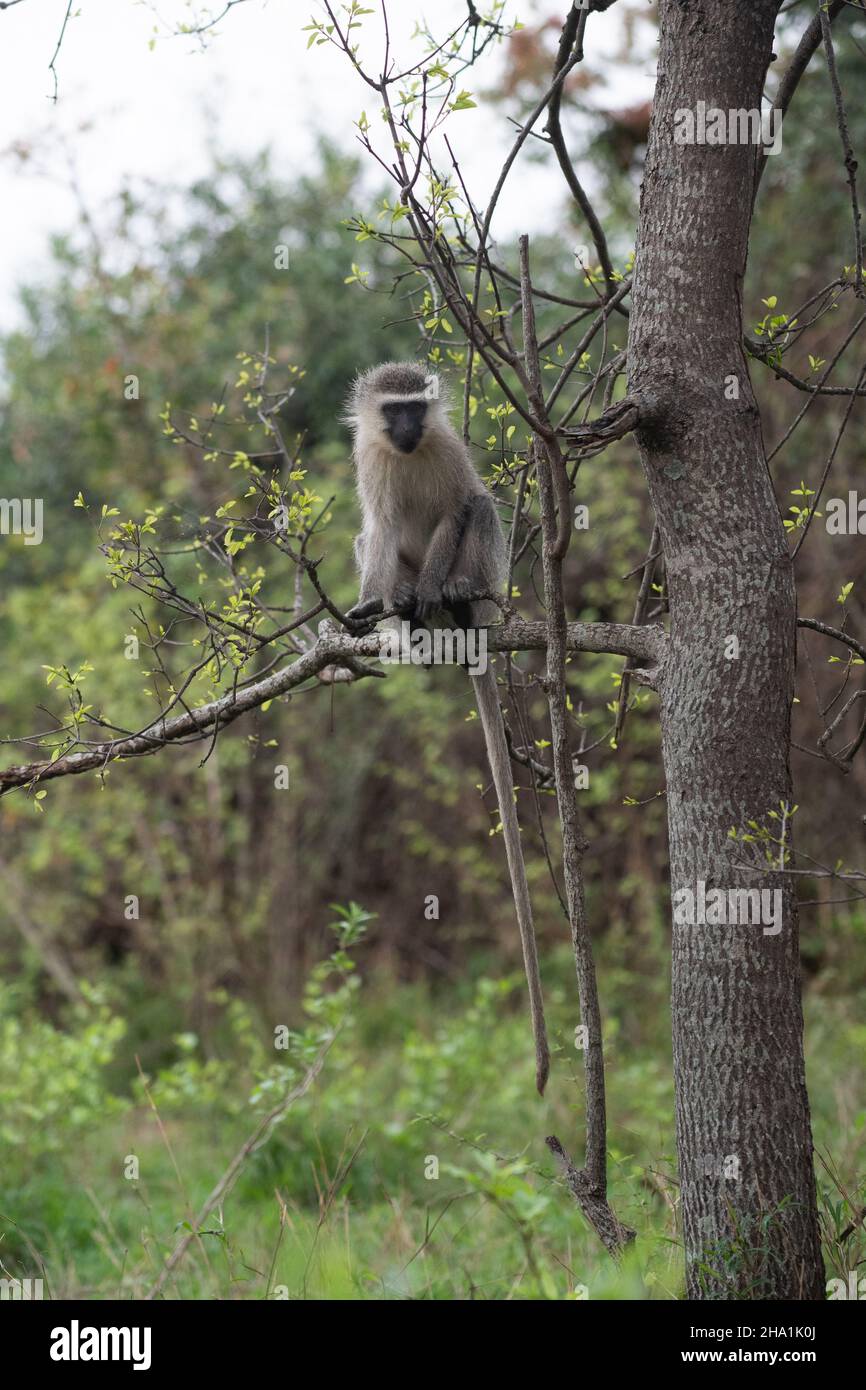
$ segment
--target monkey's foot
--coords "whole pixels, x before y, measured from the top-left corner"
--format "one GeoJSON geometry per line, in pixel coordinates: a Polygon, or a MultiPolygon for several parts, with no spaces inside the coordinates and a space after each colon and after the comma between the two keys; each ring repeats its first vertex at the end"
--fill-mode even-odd
{"type": "Polygon", "coordinates": [[[345,616],[353,622],[359,622],[364,621],[376,614],[381,613],[384,608],[383,601],[379,598],[374,598],[366,601],[357,603],[353,608],[348,611],[345,616]]]}
{"type": "Polygon", "coordinates": [[[346,624],[354,636],[365,636],[375,628],[377,615],[383,611],[384,606],[381,599],[377,598],[358,603],[345,614],[346,624]]]}
{"type": "Polygon", "coordinates": [[[410,583],[400,582],[395,587],[392,597],[392,606],[402,616],[410,616],[416,612],[416,591],[410,583]]]}
{"type": "Polygon", "coordinates": [[[414,607],[414,616],[419,622],[424,623],[438,610],[442,608],[443,597],[440,591],[420,592],[416,597],[414,607]]]}

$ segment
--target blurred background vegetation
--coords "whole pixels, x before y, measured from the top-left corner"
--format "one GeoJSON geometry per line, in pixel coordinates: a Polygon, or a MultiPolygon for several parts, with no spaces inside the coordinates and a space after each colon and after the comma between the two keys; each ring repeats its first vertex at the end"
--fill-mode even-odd
{"type": "MultiPolygon", "coordinates": [[[[610,1265],[559,1183],[542,1138],[552,1131],[581,1151],[582,1079],[568,929],[546,864],[530,791],[519,797],[556,1057],[547,1100],[535,1096],[517,933],[470,693],[459,671],[392,672],[386,681],[317,689],[258,712],[225,731],[208,761],[196,746],[52,783],[43,802],[18,791],[0,803],[0,1143],[0,1261],[9,1275],[43,1274],[53,1297],[139,1297],[243,1139],[314,1053],[326,1000],[343,1021],[320,1078],[249,1158],[231,1195],[212,1214],[167,1291],[186,1297],[494,1298],[556,1297],[667,1298],[681,1293],[669,1024],[665,813],[654,696],[643,695],[616,750],[608,737],[620,663],[581,656],[569,676],[577,740],[600,745],[586,755],[587,883],[606,1033],[613,1206],[640,1236],[624,1269],[610,1265]],[[352,951],[361,988],[327,993],[333,926],[347,915],[367,928],[352,951]],[[275,789],[274,764],[289,766],[290,790],[275,789]],[[294,1030],[288,1054],[273,1047],[280,1026],[294,1030]],[[139,919],[126,920],[127,895],[140,898],[139,919]]],[[[145,661],[123,657],[139,597],[109,585],[90,516],[105,503],[132,517],[158,502],[182,519],[213,513],[235,487],[223,464],[164,438],[162,408],[201,415],[238,376],[237,354],[261,352],[267,327],[276,362],[305,372],[283,413],[286,436],[300,440],[308,484],[334,507],[320,546],[323,582],[345,606],[356,593],[350,546],[356,516],[342,403],[354,370],[425,349],[394,280],[395,260],[373,240],[358,244],[345,219],[378,207],[352,156],[323,143],[315,166],[285,185],[264,154],[220,160],[189,190],[120,188],[108,218],[57,232],[47,286],[22,290],[23,322],[1,342],[0,495],[44,498],[45,544],[0,544],[0,733],[12,739],[50,726],[45,666],[92,664],[84,692],[109,719],[136,729],[152,717],[145,661]],[[141,379],[140,400],[123,399],[126,372],[141,379]],[[290,245],[290,269],[274,268],[274,244],[290,245]],[[348,284],[355,262],[370,276],[348,284]],[[72,506],[81,489],[92,512],[72,506]]],[[[839,1239],[864,1199],[866,914],[821,880],[802,888],[809,1072],[830,1274],[855,1269],[864,1252],[858,1233],[839,1239]]],[[[804,80],[781,159],[770,160],[758,206],[746,296],[748,330],[765,317],[768,297],[787,313],[841,271],[850,213],[839,160],[825,151],[833,115],[821,72],[804,80]]],[[[572,617],[629,621],[651,524],[637,459],[626,441],[581,470],[592,526],[570,547],[567,587],[572,617]]],[[[799,845],[822,862],[862,864],[864,777],[795,751],[799,845]]],[[[630,253],[647,110],[597,113],[579,126],[622,269],[630,253]]],[[[800,560],[800,613],[838,624],[843,583],[851,629],[864,636],[863,539],[831,537],[815,525],[800,560]]],[[[814,488],[838,426],[839,404],[820,401],[772,471],[784,507],[803,480],[814,488]]],[[[535,242],[536,279],[567,294],[575,288],[570,247],[583,238],[551,169],[550,237],[535,242]]],[[[515,38],[500,99],[515,113],[538,91],[555,36],[541,29],[515,38]]],[[[797,743],[816,744],[815,692],[833,689],[828,646],[815,636],[801,648],[797,743]]],[[[753,363],[769,447],[805,399],[753,363]]],[[[847,307],[823,320],[788,368],[808,377],[806,351],[829,360],[853,320],[847,307]]],[[[830,493],[843,496],[864,476],[857,432],[841,446],[830,493]]],[[[838,43],[843,82],[855,91],[863,60],[851,41],[838,43]]],[[[543,813],[554,869],[559,849],[550,802],[543,813]]],[[[529,571],[518,576],[526,612],[538,611],[529,571]]],[[[866,143],[866,114],[851,109],[855,147],[866,143]]],[[[481,471],[489,471],[481,422],[474,430],[481,471]]],[[[27,760],[26,745],[9,744],[6,762],[27,760]]],[[[540,737],[543,704],[529,705],[540,737]]]]}

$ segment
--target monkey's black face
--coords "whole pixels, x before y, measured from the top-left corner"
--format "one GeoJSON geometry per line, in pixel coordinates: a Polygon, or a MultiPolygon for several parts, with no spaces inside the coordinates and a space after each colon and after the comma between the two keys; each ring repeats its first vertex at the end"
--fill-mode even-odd
{"type": "Polygon", "coordinates": [[[427,405],[426,401],[408,400],[402,401],[384,402],[381,407],[386,433],[395,447],[404,454],[410,454],[416,449],[423,435],[427,405]]]}

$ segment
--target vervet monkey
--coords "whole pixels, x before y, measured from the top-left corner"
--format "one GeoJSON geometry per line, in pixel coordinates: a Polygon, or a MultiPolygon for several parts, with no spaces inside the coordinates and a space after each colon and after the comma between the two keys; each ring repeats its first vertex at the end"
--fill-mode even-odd
{"type": "MultiPolygon", "coordinates": [[[[346,416],[354,434],[354,455],[363,526],[354,546],[361,577],[359,601],[347,616],[356,622],[370,620],[387,608],[421,624],[438,614],[464,628],[486,626],[498,613],[493,602],[471,601],[473,595],[502,592],[508,571],[505,538],[493,499],[473,467],[466,448],[450,423],[438,378],[416,364],[388,362],[361,375],[355,381],[346,416]]],[[[471,675],[499,806],[528,983],[536,1056],[536,1086],[543,1094],[550,1063],[534,929],[513,790],[512,772],[495,677],[490,665],[482,675],[471,675]]]]}

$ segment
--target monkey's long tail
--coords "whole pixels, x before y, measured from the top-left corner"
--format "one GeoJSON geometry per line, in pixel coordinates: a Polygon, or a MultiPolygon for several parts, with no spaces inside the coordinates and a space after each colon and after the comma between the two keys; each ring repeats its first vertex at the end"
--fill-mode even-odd
{"type": "Polygon", "coordinates": [[[549,1073],[550,1061],[535,935],[518,819],[514,800],[512,770],[494,671],[489,664],[484,674],[471,677],[474,689],[498,802],[520,934],[529,993],[531,1015],[536,1057],[536,1087],[543,1094],[549,1073]]]}

